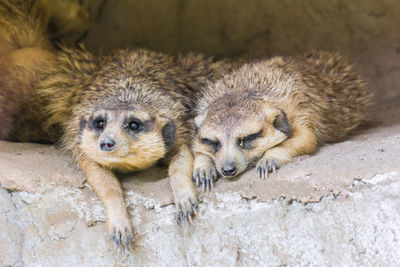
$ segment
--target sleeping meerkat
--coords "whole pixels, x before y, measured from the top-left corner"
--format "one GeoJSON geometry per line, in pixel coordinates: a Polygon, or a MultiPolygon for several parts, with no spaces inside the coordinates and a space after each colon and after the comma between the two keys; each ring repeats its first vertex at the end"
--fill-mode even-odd
{"type": "Polygon", "coordinates": [[[204,188],[210,189],[217,176],[217,171],[225,177],[233,177],[243,172],[251,165],[256,164],[258,175],[265,179],[270,172],[274,172],[297,155],[313,153],[320,143],[340,141],[360,125],[366,117],[364,113],[371,102],[372,96],[361,77],[354,73],[353,69],[339,55],[315,51],[300,57],[277,57],[246,65],[208,86],[204,96],[199,100],[197,116],[195,120],[196,132],[193,143],[193,150],[195,158],[193,178],[197,184],[202,183],[204,188]]]}
{"type": "Polygon", "coordinates": [[[164,54],[140,49],[119,51],[110,56],[97,60],[86,51],[66,50],[63,56],[58,56],[58,63],[48,70],[46,77],[40,84],[38,92],[41,99],[46,99],[47,103],[45,107],[49,125],[58,125],[63,133],[62,144],[67,150],[71,151],[86,175],[88,182],[104,205],[107,217],[107,227],[117,245],[131,248],[132,236],[131,226],[123,197],[123,192],[119,182],[112,171],[127,172],[145,169],[162,160],[169,165],[168,173],[180,220],[191,221],[197,206],[197,192],[192,182],[193,158],[190,148],[190,143],[192,134],[193,104],[192,100],[197,92],[205,85],[207,80],[220,76],[229,65],[222,62],[215,63],[200,56],[192,55],[175,59],[164,54]]]}

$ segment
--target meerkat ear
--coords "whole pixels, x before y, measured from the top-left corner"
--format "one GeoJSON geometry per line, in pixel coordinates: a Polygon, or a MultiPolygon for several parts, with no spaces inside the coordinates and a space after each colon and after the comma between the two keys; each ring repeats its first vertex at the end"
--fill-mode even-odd
{"type": "Polygon", "coordinates": [[[164,125],[161,131],[164,142],[167,148],[171,147],[175,142],[176,128],[176,126],[173,120],[169,119],[164,125]]]}
{"type": "Polygon", "coordinates": [[[287,136],[289,137],[291,133],[291,128],[285,112],[281,110],[281,111],[275,118],[273,122],[273,126],[278,130],[282,132],[287,136]]]}

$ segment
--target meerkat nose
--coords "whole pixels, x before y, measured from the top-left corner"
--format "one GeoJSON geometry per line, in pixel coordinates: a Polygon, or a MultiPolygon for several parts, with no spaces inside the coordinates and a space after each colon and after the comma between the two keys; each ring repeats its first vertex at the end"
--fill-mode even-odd
{"type": "Polygon", "coordinates": [[[100,146],[101,150],[104,151],[110,152],[114,150],[115,146],[115,141],[108,137],[105,138],[101,141],[100,146]]]}
{"type": "Polygon", "coordinates": [[[222,172],[222,175],[227,176],[232,176],[236,175],[237,171],[235,164],[233,162],[223,165],[221,172],[222,172]]]}

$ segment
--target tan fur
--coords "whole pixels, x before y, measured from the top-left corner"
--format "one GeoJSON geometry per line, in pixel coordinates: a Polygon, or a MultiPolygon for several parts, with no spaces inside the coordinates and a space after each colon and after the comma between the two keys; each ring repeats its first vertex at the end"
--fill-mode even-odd
{"type": "Polygon", "coordinates": [[[237,176],[256,162],[259,175],[264,178],[297,155],[313,153],[318,144],[342,140],[365,120],[365,112],[372,100],[372,96],[359,75],[355,74],[352,68],[338,55],[325,52],[313,52],[300,57],[278,57],[251,64],[247,64],[216,82],[209,85],[204,95],[198,102],[198,115],[195,119],[197,133],[194,139],[193,150],[195,154],[194,179],[206,187],[210,187],[215,179],[214,168],[227,177],[237,176]]]}
{"type": "MultiPolygon", "coordinates": [[[[38,48],[25,48],[14,51],[7,56],[3,56],[0,62],[0,119],[2,122],[2,126],[0,130],[0,139],[15,141],[25,139],[21,137],[29,133],[30,136],[34,135],[39,138],[30,140],[46,143],[50,140],[55,138],[46,135],[40,130],[42,122],[36,117],[34,121],[30,120],[38,113],[30,109],[28,104],[34,98],[33,91],[35,81],[39,78],[39,74],[43,65],[49,64],[54,58],[54,53],[38,48]],[[23,128],[23,129],[31,128],[28,132],[24,130],[18,131],[23,128]],[[32,127],[27,127],[29,123],[32,127]]],[[[37,109],[42,108],[38,105],[37,109]]]]}
{"type": "Polygon", "coordinates": [[[91,160],[87,160],[83,155],[79,160],[80,165],[86,174],[88,183],[89,183],[99,197],[103,204],[106,212],[107,220],[106,219],[107,229],[110,230],[115,242],[118,238],[118,244],[121,245],[121,243],[127,248],[132,248],[132,235],[131,226],[125,204],[123,198],[123,193],[119,182],[113,174],[102,166],[91,160]]]}
{"type": "Polygon", "coordinates": [[[122,195],[122,189],[112,171],[123,172],[145,169],[161,161],[168,163],[170,180],[180,220],[191,220],[197,205],[197,194],[191,179],[193,157],[189,145],[193,130],[191,122],[193,107],[192,100],[209,79],[222,76],[222,72],[229,69],[229,65],[222,62],[215,63],[198,55],[191,55],[175,59],[162,53],[151,52],[143,49],[118,51],[111,55],[103,58],[96,58],[86,51],[64,48],[64,52],[59,53],[55,62],[45,72],[38,86],[38,98],[45,108],[44,113],[50,133],[52,128],[59,129],[64,133],[61,140],[63,147],[71,152],[87,175],[87,180],[105,206],[107,217],[107,227],[117,245],[124,245],[127,249],[131,247],[132,232],[122,195]],[[132,121],[140,121],[142,128],[137,132],[130,130],[129,126],[132,121]],[[114,145],[112,150],[104,150],[105,140],[112,140],[114,145]]]}
{"type": "Polygon", "coordinates": [[[0,0],[0,119],[2,123],[0,130],[0,139],[13,140],[27,140],[47,143],[56,141],[58,135],[54,131],[46,133],[43,129],[44,125],[42,120],[37,115],[41,105],[35,106],[28,103],[36,103],[34,92],[35,84],[40,78],[43,69],[52,64],[57,55],[56,51],[49,39],[49,35],[55,38],[63,38],[64,34],[71,33],[81,33],[88,25],[88,5],[85,1],[81,6],[77,0],[62,1],[56,0],[26,0],[22,1],[0,0]],[[60,21],[55,27],[53,21],[60,21]],[[84,20],[81,14],[86,14],[84,20]],[[70,20],[63,19],[68,17],[70,20]]]}
{"type": "Polygon", "coordinates": [[[45,49],[45,50],[52,49],[52,46],[46,33],[47,26],[47,22],[45,18],[47,14],[46,8],[41,1],[33,0],[22,1],[0,0],[0,55],[6,55],[15,50],[26,47],[35,47],[45,49]]]}

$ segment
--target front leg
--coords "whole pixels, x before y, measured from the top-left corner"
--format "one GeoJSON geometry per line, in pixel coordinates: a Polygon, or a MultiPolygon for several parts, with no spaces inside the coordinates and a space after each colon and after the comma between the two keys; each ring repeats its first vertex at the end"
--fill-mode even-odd
{"type": "Polygon", "coordinates": [[[310,154],[314,152],[316,147],[317,141],[316,137],[313,131],[306,127],[299,128],[293,129],[292,134],[290,137],[280,144],[266,151],[262,157],[257,164],[257,171],[261,179],[265,179],[268,177],[268,173],[274,172],[278,169],[283,165],[292,160],[294,156],[305,154],[310,154]]]}
{"type": "Polygon", "coordinates": [[[198,187],[201,182],[203,192],[207,189],[208,193],[209,192],[211,187],[212,189],[214,185],[214,183],[217,179],[217,174],[214,162],[213,161],[209,156],[199,153],[195,153],[194,164],[193,176],[193,180],[196,184],[198,187]]]}
{"type": "Polygon", "coordinates": [[[105,169],[104,167],[93,161],[85,158],[80,160],[79,162],[87,177],[87,181],[94,190],[105,207],[106,215],[106,223],[107,229],[118,248],[122,245],[128,250],[132,248],[132,240],[133,234],[123,196],[123,191],[117,178],[112,174],[110,170],[105,169]]]}
{"type": "Polygon", "coordinates": [[[197,192],[193,183],[191,179],[193,168],[193,156],[190,150],[186,145],[182,145],[178,150],[178,152],[171,160],[169,167],[169,174],[171,187],[174,195],[175,203],[176,207],[178,211],[178,223],[192,221],[192,216],[196,215],[196,210],[198,205],[197,192]]]}

